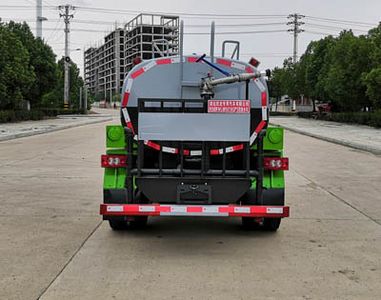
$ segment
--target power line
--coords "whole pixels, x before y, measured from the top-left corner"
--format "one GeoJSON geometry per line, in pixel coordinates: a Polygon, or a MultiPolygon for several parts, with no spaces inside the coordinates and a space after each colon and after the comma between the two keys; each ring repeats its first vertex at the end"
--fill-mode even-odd
{"type": "Polygon", "coordinates": [[[48,42],[58,30],[58,26],[59,27],[61,23],[60,24],[60,19],[57,19],[54,30],[52,31],[46,40],[46,42],[48,42]]]}
{"type": "Polygon", "coordinates": [[[366,22],[350,20],[337,19],[329,18],[325,18],[310,16],[306,15],[305,17],[309,19],[324,21],[334,23],[347,24],[352,25],[356,24],[358,26],[377,26],[377,24],[366,22]]]}
{"type": "MultiPolygon", "coordinates": [[[[238,35],[245,34],[253,34],[268,33],[272,33],[287,32],[287,30],[281,29],[279,30],[271,30],[253,31],[241,31],[223,32],[215,32],[216,35],[231,35],[240,34],[238,35]]],[[[184,35],[210,35],[210,32],[185,32],[184,35]]]]}
{"type": "Polygon", "coordinates": [[[309,26],[317,28],[333,30],[346,30],[350,29],[351,30],[364,32],[368,32],[368,30],[354,28],[352,27],[341,27],[325,25],[318,24],[314,23],[309,23],[309,22],[304,25],[309,26]]]}
{"type": "Polygon", "coordinates": [[[330,33],[324,32],[319,32],[307,30],[303,31],[306,33],[321,35],[330,36],[338,37],[337,36],[339,35],[330,33]]]}
{"type": "MultiPolygon", "coordinates": [[[[246,27],[267,26],[284,25],[284,23],[282,22],[274,22],[270,23],[253,23],[231,24],[216,24],[216,27],[246,27]]],[[[75,19],[77,20],[72,20],[72,23],[86,24],[109,25],[115,25],[115,22],[111,21],[105,21],[89,20],[75,19]]],[[[210,24],[191,24],[184,26],[187,28],[210,28],[210,24]]],[[[4,18],[4,20],[24,21],[29,22],[35,22],[35,20],[33,19],[16,19],[4,18]]],[[[47,22],[54,22],[60,19],[49,19],[51,20],[47,20],[47,22]]]]}
{"type": "MultiPolygon", "coordinates": [[[[31,6],[32,5],[0,5],[0,8],[4,10],[33,10],[35,9],[35,5],[31,6]]],[[[49,9],[53,8],[57,8],[57,6],[49,6],[43,5],[44,8],[49,8],[49,9]]]]}
{"type": "MultiPolygon", "coordinates": [[[[247,24],[249,23],[243,24],[217,24],[214,26],[219,27],[248,27],[263,26],[267,26],[284,25],[284,23],[280,22],[275,22],[271,23],[255,23],[247,24]]],[[[198,28],[203,27],[210,28],[210,24],[195,24],[193,25],[185,25],[185,28],[198,28]]]]}
{"type": "Polygon", "coordinates": [[[128,10],[112,9],[96,7],[92,7],[78,6],[79,10],[80,9],[91,11],[116,13],[124,13],[128,12],[133,13],[141,13],[165,15],[179,15],[186,16],[209,17],[262,17],[267,18],[286,17],[286,15],[276,14],[261,15],[259,14],[228,14],[206,13],[199,13],[177,12],[172,12],[170,13],[161,11],[147,12],[149,11],[128,10]]]}
{"type": "MultiPolygon", "coordinates": [[[[226,35],[233,34],[231,35],[238,34],[246,34],[267,33],[287,32],[288,31],[284,29],[278,29],[276,30],[269,30],[249,31],[228,31],[216,32],[216,35],[226,35]]],[[[106,30],[92,29],[76,28],[72,28],[71,31],[80,32],[87,32],[102,33],[108,31],[106,30]]],[[[210,35],[210,32],[185,32],[184,35],[210,35]]],[[[43,30],[55,30],[55,28],[46,28],[43,30]]]]}

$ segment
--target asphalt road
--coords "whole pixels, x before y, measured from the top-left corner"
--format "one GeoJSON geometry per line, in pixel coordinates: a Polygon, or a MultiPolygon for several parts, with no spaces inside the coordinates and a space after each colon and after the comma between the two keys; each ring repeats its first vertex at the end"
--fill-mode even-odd
{"type": "Polygon", "coordinates": [[[99,165],[99,157],[104,151],[104,124],[96,124],[0,143],[0,299],[119,299],[377,299],[381,299],[381,157],[293,133],[287,133],[287,154],[290,158],[291,169],[287,174],[287,201],[291,208],[291,217],[283,221],[278,233],[248,232],[241,230],[239,219],[167,218],[152,219],[147,230],[131,232],[113,232],[98,216],[99,204],[102,200],[102,170],[99,165]]]}

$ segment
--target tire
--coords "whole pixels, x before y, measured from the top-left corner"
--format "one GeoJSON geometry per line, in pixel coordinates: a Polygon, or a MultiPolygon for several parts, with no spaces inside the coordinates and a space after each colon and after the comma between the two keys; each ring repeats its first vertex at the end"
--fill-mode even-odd
{"type": "Polygon", "coordinates": [[[266,231],[272,232],[276,232],[280,226],[281,220],[281,218],[264,218],[263,225],[263,229],[266,231]]]}

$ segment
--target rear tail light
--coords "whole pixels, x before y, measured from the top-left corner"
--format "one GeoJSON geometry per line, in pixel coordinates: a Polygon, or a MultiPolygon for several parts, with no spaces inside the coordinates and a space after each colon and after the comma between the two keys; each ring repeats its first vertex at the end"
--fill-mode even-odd
{"type": "Polygon", "coordinates": [[[264,162],[263,160],[264,165],[264,169],[271,170],[288,170],[289,168],[289,159],[285,157],[264,157],[264,162]]]}
{"type": "Polygon", "coordinates": [[[249,62],[249,64],[251,64],[253,66],[257,68],[259,66],[260,62],[256,59],[253,57],[252,57],[249,62]]]}
{"type": "Polygon", "coordinates": [[[101,158],[101,166],[105,168],[113,168],[126,167],[127,165],[126,156],[122,155],[102,155],[101,158]]]}

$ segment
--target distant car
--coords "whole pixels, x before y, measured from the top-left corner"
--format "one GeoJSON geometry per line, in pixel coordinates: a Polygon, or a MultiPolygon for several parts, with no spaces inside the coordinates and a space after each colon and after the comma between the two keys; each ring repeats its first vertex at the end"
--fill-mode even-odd
{"type": "Polygon", "coordinates": [[[99,108],[107,108],[107,101],[103,100],[99,102],[99,108]]]}
{"type": "Polygon", "coordinates": [[[328,113],[332,111],[332,104],[330,103],[322,103],[317,105],[317,110],[318,108],[319,113],[328,113]]]}

